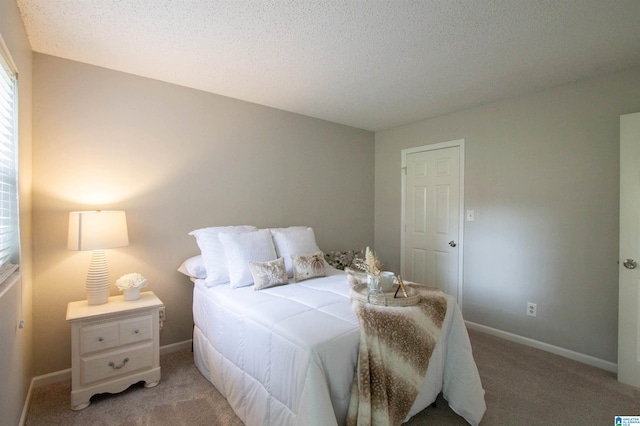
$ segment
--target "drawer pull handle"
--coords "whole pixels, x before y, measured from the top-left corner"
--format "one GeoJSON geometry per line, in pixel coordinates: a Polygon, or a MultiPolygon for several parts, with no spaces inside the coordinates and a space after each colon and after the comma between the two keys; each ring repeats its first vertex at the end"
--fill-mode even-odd
{"type": "Polygon", "coordinates": [[[139,332],[139,330],[137,329],[133,332],[136,334],[140,333],[139,332]]]}
{"type": "Polygon", "coordinates": [[[123,362],[121,365],[117,366],[112,362],[109,362],[108,366],[112,367],[114,369],[120,369],[125,366],[125,365],[129,360],[129,358],[124,358],[123,362]]]}
{"type": "Polygon", "coordinates": [[[98,340],[99,341],[101,342],[105,339],[103,337],[99,337],[98,340]]]}

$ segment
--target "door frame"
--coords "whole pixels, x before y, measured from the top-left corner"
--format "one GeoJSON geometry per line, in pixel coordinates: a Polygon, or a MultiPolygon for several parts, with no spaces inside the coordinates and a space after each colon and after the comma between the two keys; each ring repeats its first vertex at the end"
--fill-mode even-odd
{"type": "Polygon", "coordinates": [[[457,302],[461,310],[463,305],[463,288],[464,278],[463,274],[464,234],[464,155],[465,139],[459,139],[445,142],[404,149],[401,150],[401,253],[400,262],[401,274],[405,269],[405,257],[406,205],[406,186],[407,156],[411,154],[454,147],[459,147],[459,159],[460,163],[459,172],[460,192],[459,207],[459,211],[458,264],[458,281],[457,302]]]}
{"type": "Polygon", "coordinates": [[[638,371],[640,351],[640,307],[638,285],[640,278],[640,272],[636,269],[627,269],[624,265],[624,261],[627,257],[639,261],[640,251],[638,240],[640,228],[637,217],[637,204],[640,200],[637,190],[638,186],[635,161],[640,151],[635,143],[640,129],[640,112],[620,115],[620,182],[619,241],[619,270],[618,331],[618,346],[617,377],[619,381],[636,387],[640,387],[640,375],[638,371]]]}

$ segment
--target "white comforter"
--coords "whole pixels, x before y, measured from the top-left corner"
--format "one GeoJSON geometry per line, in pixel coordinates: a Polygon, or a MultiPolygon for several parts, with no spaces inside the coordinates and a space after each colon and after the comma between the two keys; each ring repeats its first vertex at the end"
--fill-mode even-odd
{"type": "MultiPolygon", "coordinates": [[[[226,285],[207,288],[201,280],[196,280],[193,301],[194,323],[194,349],[196,366],[227,399],[239,418],[248,426],[315,425],[322,426],[345,423],[356,362],[359,337],[358,322],[349,300],[349,288],[343,271],[331,270],[329,276],[254,292],[253,287],[233,289],[226,285]]],[[[447,314],[442,329],[441,339],[436,346],[420,392],[407,419],[426,408],[442,391],[451,408],[472,424],[478,424],[486,410],[484,395],[463,320],[455,300],[449,297],[447,314]]]]}

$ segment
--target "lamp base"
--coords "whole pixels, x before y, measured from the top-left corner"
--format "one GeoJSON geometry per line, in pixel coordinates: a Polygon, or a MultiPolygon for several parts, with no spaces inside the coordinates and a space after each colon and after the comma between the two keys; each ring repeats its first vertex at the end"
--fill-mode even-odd
{"type": "Polygon", "coordinates": [[[87,300],[89,305],[100,305],[108,302],[109,294],[109,274],[106,259],[106,255],[104,250],[93,250],[89,269],[87,277],[86,286],[87,300]]]}

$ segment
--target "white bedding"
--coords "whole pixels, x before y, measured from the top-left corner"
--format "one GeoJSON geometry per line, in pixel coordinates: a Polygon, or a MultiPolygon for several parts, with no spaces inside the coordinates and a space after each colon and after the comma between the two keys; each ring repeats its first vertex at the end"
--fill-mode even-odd
{"type": "MultiPolygon", "coordinates": [[[[194,322],[194,351],[196,367],[227,399],[239,418],[248,426],[257,425],[343,425],[346,419],[352,382],[356,364],[359,337],[358,322],[349,300],[349,288],[343,271],[328,269],[328,276],[257,291],[252,286],[233,289],[227,284],[207,288],[202,280],[195,280],[193,304],[194,322]]],[[[486,410],[484,395],[463,320],[455,300],[448,296],[448,308],[439,342],[434,350],[421,390],[407,418],[416,414],[431,404],[442,390],[451,408],[472,424],[478,424],[486,410]]]]}

